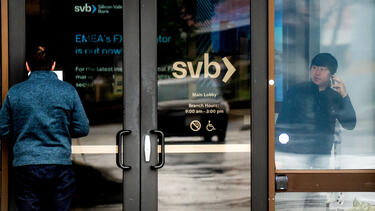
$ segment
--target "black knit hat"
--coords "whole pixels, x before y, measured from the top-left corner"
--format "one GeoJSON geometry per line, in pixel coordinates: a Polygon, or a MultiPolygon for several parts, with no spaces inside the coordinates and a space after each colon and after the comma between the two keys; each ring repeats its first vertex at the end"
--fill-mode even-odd
{"type": "Polygon", "coordinates": [[[338,64],[337,61],[335,57],[328,53],[319,53],[312,59],[310,69],[312,65],[318,66],[327,67],[332,75],[336,73],[337,71],[338,64]]]}

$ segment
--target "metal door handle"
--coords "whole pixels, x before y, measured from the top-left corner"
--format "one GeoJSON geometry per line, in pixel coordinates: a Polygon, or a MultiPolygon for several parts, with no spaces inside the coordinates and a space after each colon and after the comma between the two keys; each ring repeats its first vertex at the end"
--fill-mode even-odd
{"type": "Polygon", "coordinates": [[[145,135],[144,150],[145,158],[145,162],[148,162],[146,163],[150,162],[151,152],[151,144],[150,137],[149,135],[145,135]]]}
{"type": "Polygon", "coordinates": [[[124,170],[130,170],[131,168],[131,166],[128,166],[123,163],[120,155],[124,155],[123,150],[123,148],[124,136],[129,134],[132,132],[129,130],[121,130],[117,132],[116,137],[116,143],[118,147],[118,151],[116,155],[116,163],[118,167],[124,170]]]}
{"type": "Polygon", "coordinates": [[[153,166],[151,166],[151,169],[155,170],[163,167],[165,163],[165,142],[164,133],[162,131],[158,130],[151,130],[150,133],[155,134],[157,134],[159,140],[161,145],[161,153],[159,153],[159,163],[157,165],[153,166]]]}

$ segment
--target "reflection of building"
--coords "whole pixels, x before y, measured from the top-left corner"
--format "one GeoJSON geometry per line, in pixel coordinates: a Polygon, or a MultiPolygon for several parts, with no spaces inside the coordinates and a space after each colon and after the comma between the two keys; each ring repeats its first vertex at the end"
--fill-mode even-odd
{"type": "Polygon", "coordinates": [[[117,74],[112,77],[114,77],[113,88],[113,94],[116,96],[122,96],[123,90],[122,92],[123,86],[123,76],[121,74],[117,74]]]}
{"type": "Polygon", "coordinates": [[[100,102],[101,100],[101,88],[102,86],[105,82],[103,77],[99,75],[99,76],[96,77],[93,81],[95,92],[95,102],[100,102]]]}

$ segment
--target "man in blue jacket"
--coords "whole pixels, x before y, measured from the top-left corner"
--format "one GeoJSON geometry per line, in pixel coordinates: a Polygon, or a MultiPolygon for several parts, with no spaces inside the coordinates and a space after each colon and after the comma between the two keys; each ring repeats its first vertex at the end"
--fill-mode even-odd
{"type": "Polygon", "coordinates": [[[78,94],[74,87],[68,83],[59,80],[53,71],[56,63],[48,55],[45,47],[39,46],[27,60],[26,64],[27,68],[31,72],[29,79],[10,88],[0,112],[0,136],[13,141],[13,164],[15,176],[15,182],[16,202],[18,210],[69,210],[73,193],[75,189],[75,180],[72,168],[71,153],[71,138],[76,138],[88,135],[89,129],[89,123],[78,94]]]}

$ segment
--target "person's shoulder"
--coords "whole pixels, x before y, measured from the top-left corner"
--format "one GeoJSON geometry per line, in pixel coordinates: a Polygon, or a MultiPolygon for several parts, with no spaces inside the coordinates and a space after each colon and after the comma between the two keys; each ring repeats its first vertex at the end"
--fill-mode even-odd
{"type": "Polygon", "coordinates": [[[59,84],[64,90],[65,91],[72,93],[76,92],[76,88],[71,84],[65,81],[61,81],[59,80],[58,84],[59,82],[59,84]]]}
{"type": "Polygon", "coordinates": [[[66,95],[64,94],[74,93],[76,90],[73,85],[65,81],[62,81],[56,78],[57,79],[52,80],[48,86],[52,88],[52,90],[57,92],[57,94],[61,94],[66,95]]]}
{"type": "Polygon", "coordinates": [[[75,101],[76,97],[77,97],[78,93],[76,89],[73,85],[69,83],[64,81],[59,80],[55,82],[55,86],[54,87],[56,95],[60,97],[62,99],[67,100],[67,102],[71,102],[75,101]]]}
{"type": "Polygon", "coordinates": [[[75,89],[73,85],[65,81],[58,80],[58,83],[62,84],[61,85],[71,89],[75,89]]]}
{"type": "Polygon", "coordinates": [[[28,85],[27,80],[22,82],[21,82],[14,85],[10,87],[8,91],[8,95],[12,95],[17,94],[27,87],[28,85]]]}

